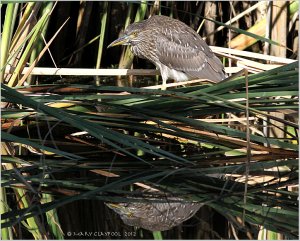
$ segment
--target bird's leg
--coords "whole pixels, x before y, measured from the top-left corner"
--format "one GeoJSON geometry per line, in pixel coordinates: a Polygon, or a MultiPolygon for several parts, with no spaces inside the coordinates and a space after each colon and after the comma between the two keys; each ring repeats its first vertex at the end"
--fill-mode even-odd
{"type": "Polygon", "coordinates": [[[167,77],[166,79],[163,75],[162,77],[162,83],[161,90],[166,90],[167,88],[166,83],[167,85],[167,77]]]}

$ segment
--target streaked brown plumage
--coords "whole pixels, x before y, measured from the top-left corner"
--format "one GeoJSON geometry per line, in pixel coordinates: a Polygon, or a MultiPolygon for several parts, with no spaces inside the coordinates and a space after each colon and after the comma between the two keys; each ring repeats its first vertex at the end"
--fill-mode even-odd
{"type": "MultiPolygon", "coordinates": [[[[135,198],[139,202],[117,203],[106,203],[107,206],[112,209],[119,214],[124,223],[130,226],[134,226],[146,229],[152,231],[161,231],[168,230],[178,225],[192,217],[200,208],[204,204],[197,202],[186,201],[180,198],[176,197],[169,196],[168,194],[164,194],[168,196],[162,197],[154,197],[154,195],[149,195],[142,198],[135,198]]],[[[161,194],[161,192],[156,192],[152,194],[161,194]]]]}
{"type": "Polygon", "coordinates": [[[164,85],[168,79],[173,79],[176,81],[184,81],[201,78],[202,79],[208,79],[214,82],[218,82],[226,78],[224,71],[224,68],[221,62],[214,54],[202,38],[191,28],[182,22],[178,20],[165,16],[155,16],[143,21],[129,25],[126,29],[123,36],[111,43],[108,47],[119,45],[131,45],[131,49],[134,55],[149,60],[157,66],[161,73],[164,85]]]}

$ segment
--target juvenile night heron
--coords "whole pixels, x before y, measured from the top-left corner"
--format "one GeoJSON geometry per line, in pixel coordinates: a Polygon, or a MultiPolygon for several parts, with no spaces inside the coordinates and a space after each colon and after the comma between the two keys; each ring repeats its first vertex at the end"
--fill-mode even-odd
{"type": "Polygon", "coordinates": [[[163,81],[165,87],[167,79],[173,79],[176,81],[185,81],[195,79],[208,79],[216,83],[226,78],[224,71],[224,67],[220,61],[201,37],[191,28],[182,22],[178,20],[165,16],[160,16],[156,15],[146,20],[129,25],[126,29],[123,36],[112,42],[107,48],[118,45],[130,45],[134,55],[151,61],[160,70],[163,81]]]}
{"type": "Polygon", "coordinates": [[[192,217],[200,208],[200,207],[204,205],[198,202],[187,201],[177,197],[154,197],[154,195],[150,195],[142,198],[135,198],[138,202],[118,203],[106,203],[107,206],[112,209],[119,214],[124,223],[130,226],[134,226],[146,229],[152,231],[163,231],[168,230],[178,225],[192,217]]]}

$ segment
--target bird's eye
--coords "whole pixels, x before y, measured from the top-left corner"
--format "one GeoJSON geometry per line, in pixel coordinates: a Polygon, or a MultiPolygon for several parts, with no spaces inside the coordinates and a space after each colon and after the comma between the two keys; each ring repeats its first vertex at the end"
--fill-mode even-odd
{"type": "Polygon", "coordinates": [[[132,35],[137,36],[138,33],[137,32],[133,32],[132,35]]]}

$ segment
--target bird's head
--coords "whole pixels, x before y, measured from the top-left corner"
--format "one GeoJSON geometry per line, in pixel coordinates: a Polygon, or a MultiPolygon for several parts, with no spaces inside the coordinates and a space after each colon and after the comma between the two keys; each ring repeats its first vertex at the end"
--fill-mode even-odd
{"type": "Polygon", "coordinates": [[[123,35],[119,38],[115,40],[110,44],[109,44],[107,48],[113,47],[119,45],[129,45],[133,46],[137,44],[143,39],[144,25],[145,25],[143,20],[142,22],[134,23],[129,25],[125,30],[123,35]]]}

